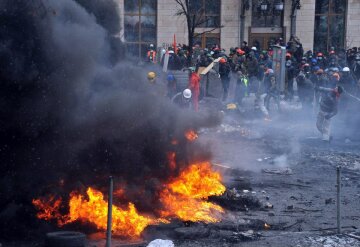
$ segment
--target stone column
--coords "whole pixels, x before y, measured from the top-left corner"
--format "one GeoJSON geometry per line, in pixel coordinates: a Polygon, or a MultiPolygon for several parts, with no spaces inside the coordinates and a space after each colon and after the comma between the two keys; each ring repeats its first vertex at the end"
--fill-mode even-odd
{"type": "Polygon", "coordinates": [[[303,45],[304,51],[311,50],[313,49],[314,40],[314,36],[315,14],[315,0],[301,0],[301,9],[297,10],[296,27],[296,34],[302,43],[303,45]]]}
{"type": "Polygon", "coordinates": [[[346,37],[345,48],[360,47],[360,1],[358,0],[348,0],[348,3],[346,21],[347,26],[346,29],[346,37]]]}

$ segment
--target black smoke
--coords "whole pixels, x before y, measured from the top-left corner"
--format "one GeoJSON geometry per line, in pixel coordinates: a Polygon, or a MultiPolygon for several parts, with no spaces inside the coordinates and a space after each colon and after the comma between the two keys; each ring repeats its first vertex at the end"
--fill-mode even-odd
{"type": "Polygon", "coordinates": [[[184,130],[213,126],[219,122],[218,117],[194,115],[190,112],[177,110],[162,94],[145,80],[148,71],[135,67],[122,61],[121,44],[115,35],[120,31],[119,18],[113,1],[51,0],[1,0],[0,5],[0,170],[2,176],[0,183],[0,217],[3,230],[0,237],[14,236],[8,233],[16,229],[16,238],[25,237],[29,226],[24,221],[32,222],[34,215],[30,200],[37,196],[50,193],[66,194],[76,187],[97,186],[102,189],[108,175],[115,175],[119,184],[124,185],[131,189],[127,196],[129,200],[135,201],[141,210],[151,211],[162,183],[175,174],[167,168],[167,152],[176,152],[179,166],[186,166],[189,160],[200,159],[207,159],[211,156],[204,148],[188,144],[183,136],[184,130]],[[21,219],[23,231],[19,230],[17,219],[21,219]],[[179,145],[171,145],[173,139],[179,139],[179,145]]]}

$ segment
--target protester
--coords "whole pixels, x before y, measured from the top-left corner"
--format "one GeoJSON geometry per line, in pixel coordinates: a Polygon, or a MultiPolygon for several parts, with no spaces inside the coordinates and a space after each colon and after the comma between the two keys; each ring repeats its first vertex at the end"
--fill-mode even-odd
{"type": "Polygon", "coordinates": [[[322,140],[325,141],[329,141],[331,140],[330,131],[330,127],[331,119],[337,114],[338,110],[338,101],[344,89],[340,86],[336,86],[338,87],[332,88],[316,87],[315,90],[323,93],[321,98],[320,105],[320,109],[317,118],[316,126],[322,135],[322,140]]]}
{"type": "Polygon", "coordinates": [[[196,113],[199,109],[199,105],[200,87],[200,77],[197,72],[199,71],[194,68],[196,67],[192,67],[191,69],[191,73],[190,77],[189,84],[188,88],[191,90],[192,94],[192,104],[195,112],[196,110],[196,113]]]}

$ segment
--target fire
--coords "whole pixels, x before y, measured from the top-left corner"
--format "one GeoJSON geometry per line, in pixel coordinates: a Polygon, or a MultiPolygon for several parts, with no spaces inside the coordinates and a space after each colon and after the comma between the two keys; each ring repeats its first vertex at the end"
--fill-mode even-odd
{"type": "Polygon", "coordinates": [[[174,170],[176,167],[176,153],[174,152],[169,152],[168,155],[169,166],[171,170],[174,170]]]}
{"type": "MultiPolygon", "coordinates": [[[[84,196],[73,192],[70,196],[69,207],[69,213],[66,215],[61,215],[59,211],[62,200],[60,199],[54,201],[52,196],[49,201],[39,199],[33,200],[34,206],[40,211],[37,215],[38,218],[48,220],[56,219],[59,226],[61,226],[78,220],[80,221],[94,223],[99,230],[106,230],[107,224],[107,212],[108,204],[104,199],[102,193],[90,187],[87,191],[88,200],[84,196]]],[[[138,237],[144,229],[150,224],[157,223],[149,217],[143,216],[138,213],[133,203],[129,203],[126,209],[121,208],[113,205],[112,210],[112,230],[115,235],[130,237],[138,237]]]]}
{"type": "Polygon", "coordinates": [[[190,141],[195,141],[198,137],[197,133],[195,131],[191,130],[187,131],[186,130],[185,135],[186,139],[190,141]]]}
{"type": "Polygon", "coordinates": [[[179,177],[169,184],[169,189],[174,192],[183,195],[187,196],[191,198],[202,199],[206,199],[210,196],[216,195],[220,195],[224,193],[226,188],[221,182],[221,177],[219,173],[212,171],[210,163],[206,162],[195,164],[190,166],[184,171],[180,175],[179,177]]]}
{"type": "Polygon", "coordinates": [[[175,179],[162,191],[160,200],[164,206],[165,210],[161,211],[161,216],[166,218],[169,217],[176,217],[182,220],[195,222],[199,221],[208,222],[218,222],[220,219],[220,213],[225,212],[221,207],[213,203],[202,200],[204,199],[208,199],[209,196],[223,194],[225,190],[225,186],[221,184],[221,178],[220,174],[211,170],[211,165],[207,162],[204,163],[194,164],[189,167],[181,173],[179,177],[175,179]]]}
{"type": "MultiPolygon", "coordinates": [[[[106,230],[107,224],[107,210],[108,204],[104,199],[102,193],[92,188],[88,188],[87,193],[89,200],[86,199],[81,195],[72,194],[69,204],[70,208],[69,217],[69,223],[77,220],[90,222],[95,224],[99,230],[106,230]]],[[[135,237],[140,235],[143,230],[150,224],[154,223],[154,220],[148,217],[143,216],[138,213],[133,203],[129,203],[126,209],[121,208],[113,205],[112,209],[113,219],[112,228],[115,235],[135,237]]]]}
{"type": "Polygon", "coordinates": [[[59,226],[63,226],[67,221],[67,217],[62,215],[60,212],[61,204],[62,206],[62,200],[61,198],[57,199],[56,200],[54,196],[50,196],[50,198],[46,200],[44,199],[33,199],[32,201],[33,205],[40,211],[36,214],[39,219],[50,220],[56,220],[59,226]]]}
{"type": "MultiPolygon", "coordinates": [[[[133,238],[139,237],[143,231],[148,225],[161,223],[169,223],[171,219],[178,218],[184,221],[191,221],[196,222],[200,221],[209,223],[220,221],[220,215],[225,212],[219,205],[206,201],[209,196],[220,195],[225,192],[225,187],[221,182],[221,175],[217,172],[213,171],[209,162],[202,162],[193,164],[184,169],[181,173],[166,184],[160,193],[160,201],[163,208],[159,211],[160,219],[139,214],[133,203],[129,202],[126,208],[113,205],[112,210],[112,228],[115,235],[133,238]]],[[[56,220],[59,226],[77,221],[93,223],[99,230],[106,231],[107,223],[107,213],[108,204],[104,199],[103,193],[93,188],[89,187],[85,196],[75,192],[71,193],[68,205],[69,213],[64,215],[60,213],[60,211],[63,201],[54,197],[47,200],[41,199],[34,199],[33,204],[39,211],[37,218],[48,220],[56,220]]],[[[175,153],[169,153],[169,166],[174,169],[176,168],[175,153]]],[[[124,193],[124,189],[118,189],[113,195],[123,197],[124,193]]]]}

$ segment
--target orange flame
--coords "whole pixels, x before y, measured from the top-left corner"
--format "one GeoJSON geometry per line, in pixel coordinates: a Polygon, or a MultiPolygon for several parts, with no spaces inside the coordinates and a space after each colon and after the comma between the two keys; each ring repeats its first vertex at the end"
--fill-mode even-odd
{"type": "MultiPolygon", "coordinates": [[[[220,174],[212,170],[210,163],[204,162],[191,165],[181,172],[179,176],[173,179],[165,187],[160,193],[160,201],[163,205],[163,209],[159,212],[161,217],[160,219],[155,219],[138,213],[133,203],[129,202],[127,208],[123,208],[113,205],[112,210],[113,217],[112,228],[115,235],[133,238],[138,237],[149,224],[169,223],[168,219],[177,218],[185,221],[219,222],[221,213],[225,212],[221,207],[213,203],[205,201],[210,196],[223,194],[225,190],[225,186],[220,182],[221,178],[220,174]]],[[[76,221],[89,222],[94,223],[99,230],[105,230],[107,225],[107,210],[108,206],[102,193],[92,188],[87,188],[87,197],[75,192],[70,194],[69,209],[69,214],[63,215],[59,212],[62,202],[61,198],[56,200],[53,196],[48,200],[34,199],[33,204],[39,211],[37,217],[41,219],[50,220],[56,219],[59,226],[76,221]]],[[[169,160],[170,166],[176,166],[175,153],[169,153],[169,160]]],[[[122,196],[124,192],[120,189],[117,193],[122,196]]]]}
{"type": "Polygon", "coordinates": [[[195,131],[191,130],[187,131],[186,130],[185,135],[186,139],[190,141],[195,141],[198,137],[197,133],[195,131]]]}
{"type": "Polygon", "coordinates": [[[62,226],[67,223],[68,218],[65,216],[61,215],[60,211],[61,203],[62,205],[62,200],[61,198],[57,199],[56,200],[54,196],[50,196],[50,198],[46,200],[44,199],[33,199],[32,202],[36,209],[40,210],[39,211],[36,216],[40,219],[48,220],[56,220],[58,225],[62,226]]]}
{"type": "Polygon", "coordinates": [[[176,153],[174,152],[169,152],[168,155],[169,166],[171,170],[174,170],[176,167],[176,153]]]}
{"type": "MultiPolygon", "coordinates": [[[[81,195],[72,194],[69,204],[70,205],[69,222],[77,221],[75,220],[87,221],[95,224],[99,230],[106,230],[107,224],[107,203],[104,199],[102,193],[92,188],[88,188],[87,193],[89,200],[87,200],[81,195]]],[[[115,235],[135,237],[140,235],[143,230],[150,224],[154,223],[153,219],[138,214],[138,213],[133,203],[129,203],[127,209],[122,209],[113,205],[112,210],[113,220],[112,228],[115,235]]]]}
{"type": "Polygon", "coordinates": [[[185,221],[189,221],[218,222],[220,219],[220,213],[225,212],[221,207],[213,203],[202,200],[214,195],[222,195],[225,191],[225,186],[220,183],[221,177],[219,173],[212,171],[209,162],[204,162],[206,163],[193,164],[181,173],[179,177],[175,179],[172,183],[168,184],[167,188],[163,190],[160,196],[165,209],[160,212],[162,217],[176,217],[185,221]]]}
{"type": "Polygon", "coordinates": [[[226,188],[221,182],[221,176],[219,173],[212,171],[211,166],[209,162],[204,162],[202,163],[194,164],[190,166],[180,174],[181,175],[168,185],[171,191],[191,198],[202,199],[206,199],[210,196],[216,195],[220,195],[224,193],[226,188]]]}

